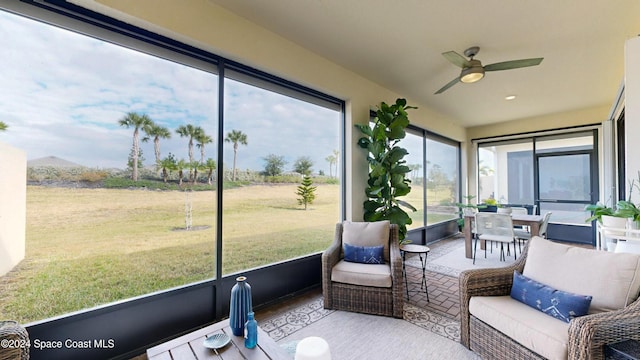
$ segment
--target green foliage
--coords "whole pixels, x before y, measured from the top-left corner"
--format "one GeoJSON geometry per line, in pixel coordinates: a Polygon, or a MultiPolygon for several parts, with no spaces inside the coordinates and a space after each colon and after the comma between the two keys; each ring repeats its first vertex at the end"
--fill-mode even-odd
{"type": "Polygon", "coordinates": [[[306,156],[302,156],[297,159],[294,164],[294,171],[304,175],[310,175],[312,172],[313,162],[310,158],[306,156]]]}
{"type": "Polygon", "coordinates": [[[490,206],[497,206],[498,204],[496,199],[494,198],[483,199],[483,203],[490,206]]]}
{"type": "Polygon", "coordinates": [[[177,161],[172,153],[169,153],[168,156],[160,160],[157,166],[161,169],[162,173],[163,181],[166,183],[170,174],[174,171],[177,170],[177,161]]]}
{"type": "Polygon", "coordinates": [[[279,175],[283,172],[286,161],[284,160],[284,156],[281,156],[273,154],[270,154],[266,157],[262,159],[265,161],[264,175],[269,176],[275,176],[279,175]]]}
{"type": "Polygon", "coordinates": [[[406,105],[406,99],[397,99],[395,104],[391,105],[382,102],[379,106],[373,121],[373,127],[357,124],[356,127],[365,135],[358,140],[358,145],[362,148],[368,150],[369,175],[368,182],[365,192],[368,199],[364,203],[364,220],[369,222],[384,220],[388,220],[399,227],[399,240],[403,243],[407,232],[407,225],[412,224],[412,219],[400,206],[416,211],[414,207],[398,198],[406,195],[411,191],[410,180],[405,176],[412,171],[403,158],[409,151],[397,145],[406,135],[405,130],[409,123],[407,110],[416,108],[406,105]]]}
{"type": "Polygon", "coordinates": [[[128,166],[132,171],[132,179],[137,182],[138,178],[138,169],[142,167],[142,157],[141,150],[139,146],[140,139],[139,138],[139,130],[147,128],[154,124],[148,115],[144,114],[139,114],[135,112],[129,112],[122,118],[118,122],[119,125],[127,128],[134,128],[132,149],[128,159],[128,166]]]}
{"type": "MultiPolygon", "coordinates": [[[[143,179],[136,181],[134,181],[128,178],[118,177],[110,177],[104,180],[104,188],[121,189],[133,189],[137,188],[151,190],[182,190],[184,187],[174,182],[170,183],[165,183],[160,181],[143,179]]],[[[212,186],[205,184],[194,184],[196,185],[188,184],[188,189],[196,191],[203,191],[212,190],[212,186]]]]}
{"type": "Polygon", "coordinates": [[[617,213],[619,217],[631,218],[635,221],[640,221],[640,209],[634,204],[630,201],[619,201],[617,204],[617,213]]]}
{"type": "Polygon", "coordinates": [[[143,163],[145,159],[143,155],[143,151],[140,147],[137,152],[137,163],[134,164],[134,158],[136,151],[132,148],[129,155],[127,163],[127,169],[134,171],[134,168],[137,173],[137,169],[144,167],[143,163]]]}
{"type": "Polygon", "coordinates": [[[311,178],[307,175],[305,175],[302,180],[300,186],[298,186],[296,194],[301,197],[297,199],[299,205],[304,205],[305,210],[307,210],[309,204],[312,204],[316,197],[315,192],[318,187],[312,186],[313,182],[311,178]]]}
{"type": "Polygon", "coordinates": [[[266,176],[264,178],[264,182],[269,183],[276,183],[280,184],[289,183],[298,183],[300,180],[300,176],[296,174],[289,174],[285,175],[281,174],[282,175],[266,176]]]}
{"type": "Polygon", "coordinates": [[[0,122],[0,131],[6,131],[8,129],[8,125],[5,123],[1,121],[0,122]]]}
{"type": "Polygon", "coordinates": [[[237,130],[233,130],[228,133],[226,138],[223,140],[233,144],[234,156],[233,162],[232,181],[236,181],[236,165],[238,148],[240,144],[244,145],[248,145],[247,139],[247,135],[241,131],[237,130]]]}
{"type": "Polygon", "coordinates": [[[108,177],[109,173],[105,171],[99,170],[92,170],[84,172],[80,175],[80,181],[95,183],[102,181],[108,177]]]}
{"type": "Polygon", "coordinates": [[[602,215],[615,216],[615,211],[613,208],[598,203],[596,204],[587,205],[585,208],[586,211],[592,211],[592,216],[586,219],[585,222],[590,222],[594,220],[598,220],[602,224],[602,215]]]}

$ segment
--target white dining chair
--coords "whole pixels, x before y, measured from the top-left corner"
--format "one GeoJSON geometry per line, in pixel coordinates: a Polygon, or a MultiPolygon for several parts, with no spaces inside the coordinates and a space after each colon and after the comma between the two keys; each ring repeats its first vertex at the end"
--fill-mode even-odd
{"type": "MultiPolygon", "coordinates": [[[[514,244],[514,259],[516,259],[515,239],[512,219],[510,214],[503,214],[478,212],[475,217],[477,236],[475,240],[473,256],[473,263],[475,264],[477,249],[477,244],[478,240],[493,241],[500,243],[500,261],[506,261],[504,247],[505,243],[507,247],[507,255],[510,255],[510,244],[514,244]]],[[[485,258],[486,256],[486,245],[485,247],[485,258]]]]}
{"type": "MultiPolygon", "coordinates": [[[[552,214],[552,212],[546,212],[543,221],[540,226],[538,236],[545,238],[547,238],[547,231],[550,218],[552,214]]],[[[519,240],[525,241],[530,239],[532,234],[528,231],[519,230],[515,229],[514,232],[515,237],[519,240]]]]}

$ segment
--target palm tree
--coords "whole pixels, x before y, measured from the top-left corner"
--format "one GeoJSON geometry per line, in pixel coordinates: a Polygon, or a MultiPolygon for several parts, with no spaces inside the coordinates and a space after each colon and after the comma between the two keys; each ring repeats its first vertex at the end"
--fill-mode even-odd
{"type": "Polygon", "coordinates": [[[247,145],[247,135],[241,131],[237,130],[233,130],[228,133],[226,139],[225,137],[225,142],[233,143],[234,153],[232,178],[232,182],[236,180],[236,167],[237,153],[239,144],[247,145]]]}
{"type": "Polygon", "coordinates": [[[195,185],[197,181],[198,172],[203,166],[202,164],[196,161],[194,161],[187,164],[189,168],[189,172],[190,180],[193,185],[195,185]]]}
{"type": "Polygon", "coordinates": [[[162,171],[163,180],[166,184],[171,171],[177,170],[177,163],[175,158],[173,154],[169,153],[169,155],[163,159],[161,159],[158,163],[158,165],[162,171]]]}
{"type": "Polygon", "coordinates": [[[143,128],[143,130],[147,136],[142,139],[143,143],[149,141],[152,136],[153,138],[154,148],[155,154],[156,164],[159,164],[161,160],[160,157],[160,139],[167,139],[171,138],[171,133],[169,129],[163,126],[153,123],[148,126],[143,128]]]}
{"type": "Polygon", "coordinates": [[[176,131],[181,137],[188,137],[189,139],[188,148],[189,162],[193,162],[193,145],[194,147],[193,140],[204,130],[200,127],[189,124],[186,125],[182,125],[177,128],[176,131]]]}
{"type": "Polygon", "coordinates": [[[1,121],[0,122],[0,131],[6,131],[8,127],[9,126],[5,123],[1,121]]]}
{"type": "Polygon", "coordinates": [[[181,186],[183,181],[184,173],[184,169],[189,167],[189,163],[183,159],[180,159],[176,164],[176,168],[178,172],[179,186],[181,186]]]}
{"type": "Polygon", "coordinates": [[[215,171],[216,167],[216,163],[212,158],[208,158],[204,164],[204,168],[208,171],[207,176],[208,184],[212,186],[213,176],[213,172],[215,171]]]}
{"type": "Polygon", "coordinates": [[[338,165],[340,157],[340,153],[339,150],[334,149],[333,151],[333,155],[335,158],[335,174],[337,178],[338,176],[338,165]]]}
{"type": "Polygon", "coordinates": [[[200,133],[199,132],[195,138],[195,139],[197,143],[196,145],[200,150],[201,157],[200,161],[203,165],[205,162],[205,145],[213,142],[213,141],[212,137],[206,134],[205,133],[203,129],[200,133]]]}
{"type": "Polygon", "coordinates": [[[139,114],[135,112],[128,112],[123,118],[119,120],[119,125],[128,128],[133,127],[134,129],[133,135],[132,156],[132,162],[133,166],[132,175],[132,180],[137,182],[138,178],[138,160],[140,148],[139,147],[139,130],[149,126],[153,123],[151,119],[145,114],[139,114]]]}
{"type": "Polygon", "coordinates": [[[337,160],[335,156],[334,155],[330,155],[325,158],[325,159],[329,164],[329,176],[332,177],[333,177],[332,174],[333,164],[336,163],[337,160]]]}

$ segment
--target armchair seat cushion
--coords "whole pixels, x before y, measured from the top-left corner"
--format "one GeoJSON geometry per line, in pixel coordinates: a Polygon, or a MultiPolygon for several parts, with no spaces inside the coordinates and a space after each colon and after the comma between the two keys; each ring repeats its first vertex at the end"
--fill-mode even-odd
{"type": "Polygon", "coordinates": [[[368,286],[386,288],[390,288],[392,285],[391,269],[388,264],[366,264],[350,262],[340,260],[333,268],[331,272],[331,281],[356,285],[368,286]]]}
{"type": "Polygon", "coordinates": [[[523,346],[548,359],[567,359],[568,353],[568,332],[569,324],[558,320],[515,300],[509,296],[484,296],[482,297],[471,297],[469,304],[469,313],[490,326],[506,335],[523,346]]]}

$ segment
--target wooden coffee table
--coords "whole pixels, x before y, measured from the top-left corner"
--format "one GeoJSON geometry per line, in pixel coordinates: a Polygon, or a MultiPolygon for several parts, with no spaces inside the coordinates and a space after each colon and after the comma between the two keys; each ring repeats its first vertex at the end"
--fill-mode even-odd
{"type": "Polygon", "coordinates": [[[240,336],[234,336],[229,326],[229,320],[227,319],[156,346],[147,350],[147,356],[149,360],[178,360],[187,359],[191,360],[208,359],[286,359],[293,357],[286,352],[258,326],[258,345],[253,349],[247,349],[244,345],[244,338],[240,336]],[[216,333],[225,333],[230,337],[231,341],[226,346],[215,351],[211,349],[204,347],[203,343],[207,336],[210,336],[216,333]]]}

